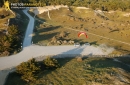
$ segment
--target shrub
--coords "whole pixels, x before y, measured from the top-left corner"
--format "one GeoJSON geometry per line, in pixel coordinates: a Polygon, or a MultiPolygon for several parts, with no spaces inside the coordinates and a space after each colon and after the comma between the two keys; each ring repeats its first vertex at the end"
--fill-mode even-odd
{"type": "Polygon", "coordinates": [[[26,62],[21,63],[21,64],[16,67],[16,72],[22,75],[21,78],[26,81],[28,82],[33,81],[36,79],[36,75],[40,69],[40,68],[37,64],[37,63],[34,58],[26,62]]]}
{"type": "Polygon", "coordinates": [[[47,68],[51,69],[56,68],[57,68],[61,65],[59,65],[57,60],[53,58],[49,57],[47,57],[44,61],[43,59],[43,63],[46,67],[47,68]]]}
{"type": "Polygon", "coordinates": [[[21,45],[20,43],[21,41],[19,34],[20,36],[20,33],[17,26],[16,25],[12,25],[8,27],[7,32],[8,34],[1,36],[0,37],[0,52],[4,54],[1,55],[5,56],[9,56],[8,55],[13,53],[14,51],[19,49],[21,45]]]}
{"type": "Polygon", "coordinates": [[[79,62],[83,61],[81,57],[78,57],[77,60],[79,62]]]}
{"type": "Polygon", "coordinates": [[[62,31],[59,36],[63,38],[67,35],[66,34],[64,31],[62,31]]]}

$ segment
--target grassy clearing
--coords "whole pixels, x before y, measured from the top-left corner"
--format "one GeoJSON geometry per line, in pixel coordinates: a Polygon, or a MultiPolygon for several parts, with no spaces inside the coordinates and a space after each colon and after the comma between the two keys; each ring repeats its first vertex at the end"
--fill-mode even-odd
{"type": "Polygon", "coordinates": [[[0,18],[0,31],[3,30],[4,30],[8,27],[4,25],[7,23],[8,23],[8,19],[10,18],[14,18],[15,17],[10,11],[6,11],[4,8],[0,8],[0,15],[5,15],[5,17],[4,18],[0,18]]]}
{"type": "Polygon", "coordinates": [[[84,43],[88,42],[94,44],[106,44],[108,45],[116,48],[116,52],[115,50],[114,54],[129,54],[130,50],[129,46],[124,44],[106,39],[92,35],[88,34],[89,39],[88,37],[87,39],[83,36],[82,35],[79,39],[77,36],[78,32],[71,30],[65,28],[69,28],[76,29],[83,31],[87,31],[96,34],[106,37],[122,41],[128,43],[130,43],[130,39],[128,39],[130,36],[129,31],[130,33],[130,26],[129,28],[130,23],[129,21],[130,17],[126,17],[122,15],[126,12],[117,11],[113,13],[109,13],[105,12],[105,14],[109,19],[110,20],[105,20],[95,15],[94,11],[91,9],[77,9],[74,7],[73,7],[69,10],[65,8],[61,8],[58,10],[54,10],[50,11],[50,13],[51,21],[48,17],[47,12],[40,14],[36,17],[38,18],[35,23],[36,23],[35,25],[33,41],[35,44],[40,43],[44,45],[51,41],[51,38],[55,35],[59,34],[60,32],[64,31],[69,33],[68,38],[75,41],[76,42],[84,43]]]}
{"type": "MultiPolygon", "coordinates": [[[[38,74],[38,78],[36,81],[28,83],[23,82],[20,78],[20,76],[14,73],[10,75],[9,76],[5,85],[51,85],[87,85],[111,85],[109,84],[116,85],[125,85],[130,84],[130,76],[129,78],[130,72],[130,68],[127,66],[121,63],[113,61],[113,59],[111,58],[92,57],[91,57],[84,57],[82,61],[77,61],[77,58],[59,58],[57,59],[59,63],[61,66],[55,70],[48,70],[42,71],[38,74]]],[[[126,58],[124,57],[124,59],[128,59],[126,58]]]]}

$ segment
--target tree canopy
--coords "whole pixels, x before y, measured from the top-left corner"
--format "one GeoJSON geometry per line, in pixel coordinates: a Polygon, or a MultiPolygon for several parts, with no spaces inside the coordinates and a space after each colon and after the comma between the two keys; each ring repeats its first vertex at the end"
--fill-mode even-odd
{"type": "Polygon", "coordinates": [[[19,31],[17,27],[18,26],[12,25],[8,27],[6,31],[6,35],[5,33],[4,35],[0,37],[0,56],[8,56],[8,55],[13,53],[11,52],[15,52],[13,51],[17,49],[18,51],[20,44],[20,42],[19,31]]]}
{"type": "Polygon", "coordinates": [[[16,69],[17,73],[21,74],[23,76],[21,78],[26,81],[28,82],[33,81],[36,79],[36,74],[40,69],[40,68],[37,64],[37,63],[34,58],[32,59],[31,59],[26,62],[24,62],[19,65],[18,65],[16,69]]]}

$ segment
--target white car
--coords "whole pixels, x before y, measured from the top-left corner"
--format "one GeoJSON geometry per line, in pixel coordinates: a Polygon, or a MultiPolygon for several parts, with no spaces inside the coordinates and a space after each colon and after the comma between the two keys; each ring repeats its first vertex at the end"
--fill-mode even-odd
{"type": "Polygon", "coordinates": [[[74,43],[74,45],[75,47],[80,46],[80,43],[74,43]]]}
{"type": "Polygon", "coordinates": [[[85,43],[84,46],[90,46],[90,43],[85,43]]]}

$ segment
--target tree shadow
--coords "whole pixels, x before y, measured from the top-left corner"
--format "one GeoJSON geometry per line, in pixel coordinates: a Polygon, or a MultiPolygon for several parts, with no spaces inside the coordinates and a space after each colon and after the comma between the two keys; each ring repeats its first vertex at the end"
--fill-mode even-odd
{"type": "Polygon", "coordinates": [[[35,44],[36,43],[37,43],[44,40],[49,40],[53,37],[59,33],[56,32],[54,33],[52,33],[39,35],[39,33],[35,33],[37,34],[35,35],[33,40],[35,44]],[[36,36],[37,36],[37,37],[36,38],[36,36]]]}
{"type": "Polygon", "coordinates": [[[74,55],[72,54],[80,55],[84,49],[86,47],[82,47],[81,46],[77,47],[73,49],[62,53],[63,54],[71,54],[74,55]]]}
{"type": "MultiPolygon", "coordinates": [[[[82,53],[85,48],[85,47],[80,46],[78,47],[74,47],[76,48],[66,51],[67,52],[62,52],[62,53],[52,57],[55,58],[56,58],[60,64],[60,67],[64,66],[65,64],[75,58],[79,57],[83,57],[81,53],[82,53]]],[[[77,60],[77,62],[78,62],[78,61],[77,60]]]]}
{"type": "Polygon", "coordinates": [[[108,33],[119,31],[119,29],[116,29],[111,31],[108,33]]]}
{"type": "Polygon", "coordinates": [[[74,39],[75,43],[85,44],[84,43],[86,42],[81,41],[84,39],[74,39]]]}
{"type": "Polygon", "coordinates": [[[6,77],[6,81],[4,85],[26,85],[26,82],[21,79],[20,77],[21,75],[15,72],[11,72],[13,73],[9,73],[7,79],[6,77]],[[12,81],[13,80],[15,81],[12,81]]]}
{"type": "Polygon", "coordinates": [[[124,49],[123,50],[122,46],[115,46],[114,48],[120,52],[127,53],[129,56],[130,54],[130,50],[124,49]]]}
{"type": "Polygon", "coordinates": [[[87,64],[89,64],[93,67],[98,68],[102,68],[100,69],[106,68],[110,68],[114,67],[115,68],[121,68],[128,72],[130,72],[130,67],[129,67],[126,65],[125,65],[122,63],[114,61],[113,58],[105,58],[97,60],[92,60],[92,61],[87,64]]]}
{"type": "Polygon", "coordinates": [[[127,64],[129,67],[130,69],[130,55],[126,55],[121,57],[116,57],[116,59],[117,59],[123,63],[127,64]]]}
{"type": "Polygon", "coordinates": [[[42,18],[40,18],[37,16],[35,17],[37,21],[42,22],[40,23],[46,22],[46,20],[42,18]]]}
{"type": "Polygon", "coordinates": [[[35,28],[40,26],[40,24],[42,24],[47,21],[44,19],[36,18],[35,21],[34,26],[35,24],[35,28]]]}
{"type": "MultiPolygon", "coordinates": [[[[38,20],[36,20],[35,25],[36,25],[34,29],[35,36],[34,34],[32,41],[35,45],[37,43],[38,45],[38,42],[46,40],[49,40],[56,35],[57,35],[57,32],[52,32],[55,30],[61,27],[62,26],[54,26],[50,25],[46,27],[47,26],[44,26],[43,22],[41,22],[38,20]],[[43,24],[43,28],[42,28],[38,30],[37,27],[40,28],[40,24],[43,24]]],[[[47,43],[46,41],[44,44],[47,43]]],[[[44,18],[43,21],[45,21],[44,18]]],[[[40,44],[43,45],[43,43],[40,44]]]]}
{"type": "Polygon", "coordinates": [[[41,32],[47,32],[55,30],[61,27],[62,26],[50,26],[52,27],[48,27],[38,30],[41,32]]]}
{"type": "Polygon", "coordinates": [[[94,41],[89,43],[92,45],[100,45],[96,43],[99,41],[94,41]]]}

